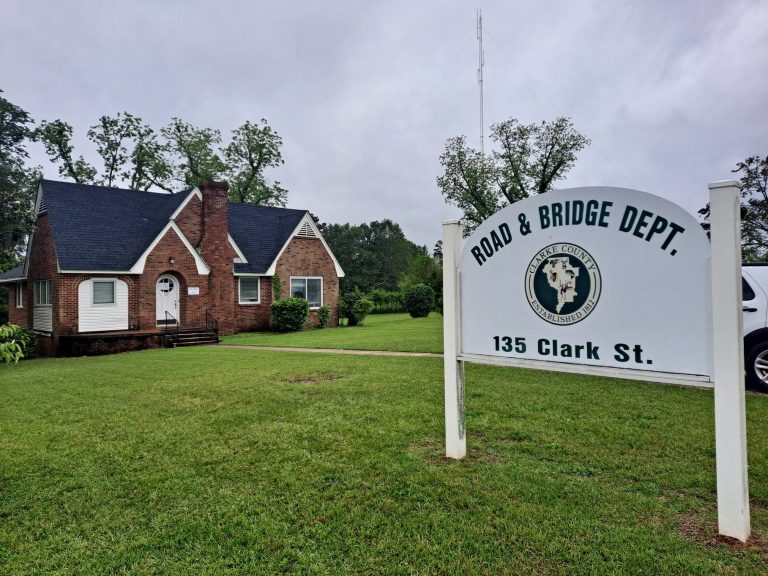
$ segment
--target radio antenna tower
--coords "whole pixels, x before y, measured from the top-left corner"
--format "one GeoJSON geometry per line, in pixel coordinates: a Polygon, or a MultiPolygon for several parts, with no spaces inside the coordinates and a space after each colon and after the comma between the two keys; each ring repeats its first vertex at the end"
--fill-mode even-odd
{"type": "Polygon", "coordinates": [[[480,99],[480,147],[481,153],[484,158],[484,106],[483,83],[484,54],[483,47],[482,18],[482,10],[478,8],[477,15],[477,38],[479,43],[478,62],[478,71],[477,69],[480,99]]]}

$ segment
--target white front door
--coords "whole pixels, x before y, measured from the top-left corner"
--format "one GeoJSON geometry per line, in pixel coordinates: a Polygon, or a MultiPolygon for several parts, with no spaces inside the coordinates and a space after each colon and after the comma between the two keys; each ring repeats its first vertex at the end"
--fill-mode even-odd
{"type": "Polygon", "coordinates": [[[175,324],[179,323],[179,282],[173,275],[162,275],[158,280],[156,286],[156,315],[157,325],[175,324]]]}

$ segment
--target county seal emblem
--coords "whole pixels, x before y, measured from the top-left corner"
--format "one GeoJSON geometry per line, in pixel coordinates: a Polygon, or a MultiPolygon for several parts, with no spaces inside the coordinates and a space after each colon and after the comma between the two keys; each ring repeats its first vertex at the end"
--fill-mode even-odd
{"type": "Polygon", "coordinates": [[[594,309],[599,299],[601,291],[601,275],[596,262],[588,252],[575,244],[557,243],[548,246],[537,252],[526,269],[525,283],[526,295],[530,306],[537,315],[546,321],[556,325],[570,325],[584,320],[594,309]]]}

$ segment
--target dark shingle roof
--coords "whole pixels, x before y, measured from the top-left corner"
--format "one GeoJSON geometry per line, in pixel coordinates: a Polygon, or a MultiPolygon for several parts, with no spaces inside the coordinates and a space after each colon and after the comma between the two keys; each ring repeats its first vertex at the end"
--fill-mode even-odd
{"type": "Polygon", "coordinates": [[[97,270],[120,271],[130,269],[167,223],[169,218],[188,194],[165,194],[53,181],[42,180],[43,199],[48,213],[60,269],[65,270],[97,270]]]}
{"type": "MultiPolygon", "coordinates": [[[[171,215],[187,197],[188,193],[164,194],[46,180],[41,180],[43,196],[53,234],[60,270],[92,270],[119,271],[129,270],[167,224],[171,215]]],[[[265,273],[307,212],[300,210],[230,203],[228,213],[229,233],[248,261],[248,264],[235,264],[235,273],[265,273]]]]}
{"type": "Polygon", "coordinates": [[[24,277],[24,264],[16,267],[1,274],[0,275],[0,281],[7,280],[20,279],[24,277]]]}
{"type": "Polygon", "coordinates": [[[235,273],[262,273],[266,272],[307,212],[303,210],[290,209],[230,203],[228,213],[229,234],[248,260],[248,264],[235,264],[235,273]]]}

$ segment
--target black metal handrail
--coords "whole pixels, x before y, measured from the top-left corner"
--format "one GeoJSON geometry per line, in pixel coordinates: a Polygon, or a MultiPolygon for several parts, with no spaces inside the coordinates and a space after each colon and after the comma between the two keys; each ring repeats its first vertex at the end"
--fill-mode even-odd
{"type": "Polygon", "coordinates": [[[165,311],[165,329],[166,341],[168,335],[169,317],[174,321],[175,329],[175,337],[178,342],[179,330],[179,323],[177,319],[171,314],[167,311],[165,311]]]}
{"type": "Polygon", "coordinates": [[[219,321],[209,310],[205,310],[205,324],[206,330],[212,331],[218,339],[219,331],[219,321]]]}

